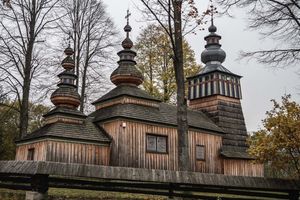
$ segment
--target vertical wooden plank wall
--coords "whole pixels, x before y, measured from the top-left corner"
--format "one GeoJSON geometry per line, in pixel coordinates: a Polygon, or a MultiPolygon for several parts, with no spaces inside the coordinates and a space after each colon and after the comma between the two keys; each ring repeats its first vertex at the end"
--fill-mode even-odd
{"type": "Polygon", "coordinates": [[[46,161],[46,147],[47,143],[46,141],[42,141],[40,142],[39,142],[28,144],[21,145],[17,146],[16,151],[16,160],[27,160],[28,153],[28,149],[34,148],[35,150],[34,156],[34,160],[46,161]]]}
{"type": "Polygon", "coordinates": [[[46,161],[60,162],[77,163],[86,164],[105,165],[109,165],[110,155],[110,147],[108,146],[104,146],[93,144],[76,143],[68,142],[53,141],[49,141],[47,145],[47,152],[46,161]]]}
{"type": "MultiPolygon", "coordinates": [[[[115,166],[133,167],[155,169],[178,170],[178,154],[177,147],[178,143],[177,133],[177,129],[172,127],[160,126],[138,122],[134,122],[126,120],[116,120],[100,124],[113,138],[111,153],[111,164],[115,166]],[[146,134],[149,133],[168,136],[168,154],[152,153],[146,152],[146,134]],[[127,125],[123,128],[123,123],[127,125]]],[[[189,136],[190,149],[191,167],[192,171],[196,171],[206,173],[223,173],[222,168],[222,161],[219,157],[219,150],[222,143],[222,138],[219,136],[190,131],[189,136]],[[195,153],[196,145],[201,145],[201,144],[206,146],[206,161],[196,161],[196,157],[195,153]]]]}
{"type": "Polygon", "coordinates": [[[189,131],[189,141],[190,149],[189,147],[190,152],[191,170],[193,171],[205,173],[214,173],[223,174],[222,159],[219,155],[219,151],[221,147],[222,143],[222,137],[220,136],[208,134],[201,133],[193,131],[189,131]],[[205,161],[197,160],[196,157],[196,145],[204,145],[205,147],[205,161]]]}
{"type": "Polygon", "coordinates": [[[45,161],[61,162],[72,163],[91,164],[100,165],[109,165],[110,155],[110,146],[104,146],[93,144],[86,144],[80,143],[59,141],[47,140],[48,141],[37,142],[30,144],[18,145],[16,152],[16,160],[27,160],[28,149],[35,147],[34,160],[45,161]]]}
{"type": "Polygon", "coordinates": [[[240,160],[228,159],[224,159],[224,173],[225,175],[240,176],[244,176],[263,177],[264,175],[264,169],[263,164],[256,164],[251,160],[240,160]]]}
{"type": "Polygon", "coordinates": [[[177,161],[176,163],[177,155],[177,138],[176,129],[165,127],[160,127],[152,125],[136,122],[117,120],[105,123],[100,125],[110,134],[113,139],[111,147],[111,164],[115,166],[133,167],[142,168],[164,169],[177,170],[177,161]],[[155,133],[168,136],[168,154],[148,153],[146,151],[146,133],[155,133]],[[126,124],[126,127],[122,127],[123,123],[126,124]]]}

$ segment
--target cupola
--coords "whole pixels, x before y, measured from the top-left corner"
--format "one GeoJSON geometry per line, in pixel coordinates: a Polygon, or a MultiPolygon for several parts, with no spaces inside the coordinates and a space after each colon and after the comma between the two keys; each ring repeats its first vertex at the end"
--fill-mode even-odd
{"type": "Polygon", "coordinates": [[[73,59],[72,56],[74,52],[72,48],[69,46],[70,47],[66,48],[64,52],[66,55],[65,59],[63,60],[61,64],[64,69],[64,71],[57,76],[61,79],[57,86],[59,87],[52,93],[51,98],[52,103],[57,107],[65,107],[73,109],[77,109],[77,108],[80,104],[80,97],[77,91],[77,87],[75,84],[76,79],[77,81],[77,76],[74,72],[74,68],[75,64],[73,59]]]}
{"type": "Polygon", "coordinates": [[[135,67],[136,63],[134,59],[136,55],[136,52],[132,50],[133,44],[129,36],[129,32],[130,33],[132,29],[130,25],[129,24],[129,18],[130,14],[128,10],[127,14],[126,19],[127,17],[127,23],[125,27],[124,26],[124,30],[126,33],[126,37],[123,41],[122,44],[123,50],[117,53],[120,58],[118,62],[119,65],[117,69],[113,71],[110,77],[112,84],[113,82],[116,86],[121,85],[129,85],[136,86],[140,85],[143,81],[143,76],[139,70],[135,67]]]}

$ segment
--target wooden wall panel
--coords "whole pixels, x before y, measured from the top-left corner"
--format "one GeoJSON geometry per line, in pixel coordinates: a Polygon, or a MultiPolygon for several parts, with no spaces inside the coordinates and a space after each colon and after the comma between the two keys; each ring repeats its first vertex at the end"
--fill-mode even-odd
{"type": "Polygon", "coordinates": [[[47,142],[45,141],[40,141],[42,142],[38,142],[30,144],[26,144],[18,146],[17,145],[16,152],[16,160],[27,160],[28,153],[28,149],[34,148],[35,150],[34,156],[34,160],[38,160],[45,161],[46,159],[46,148],[47,142]]]}
{"type": "Polygon", "coordinates": [[[263,164],[256,164],[251,160],[240,160],[228,159],[224,159],[224,173],[225,175],[242,176],[246,176],[263,177],[264,175],[264,169],[263,164]]]}
{"type": "Polygon", "coordinates": [[[140,99],[132,97],[122,97],[109,101],[105,102],[101,102],[95,105],[97,110],[114,105],[119,104],[134,104],[147,106],[154,107],[159,107],[159,106],[157,101],[146,100],[144,99],[140,99]]]}
{"type": "Polygon", "coordinates": [[[53,141],[49,141],[48,144],[48,151],[46,161],[62,162],[77,163],[86,164],[105,165],[109,165],[110,155],[110,147],[108,146],[102,146],[93,144],[73,143],[69,142],[53,141]]]}
{"type": "Polygon", "coordinates": [[[222,137],[217,135],[205,134],[193,131],[189,131],[189,143],[190,147],[189,149],[191,164],[191,170],[194,171],[205,173],[218,173],[222,174],[223,173],[222,164],[222,160],[220,156],[219,155],[219,151],[221,147],[222,143],[222,137]],[[205,159],[204,161],[198,160],[196,158],[196,145],[204,145],[205,147],[205,159]]]}
{"type": "Polygon", "coordinates": [[[16,160],[27,160],[28,149],[35,148],[34,160],[60,162],[75,163],[88,164],[105,165],[109,165],[110,155],[110,146],[102,146],[94,144],[89,144],[70,142],[48,140],[46,141],[38,142],[30,144],[26,144],[18,146],[16,154],[16,160]]]}
{"type": "MultiPolygon", "coordinates": [[[[115,166],[134,167],[140,168],[159,169],[178,170],[178,154],[177,147],[178,143],[177,130],[175,127],[160,126],[125,120],[116,120],[100,124],[111,136],[113,140],[111,148],[111,164],[115,166]],[[152,153],[146,152],[146,134],[149,133],[168,136],[168,154],[152,153]],[[127,125],[123,128],[123,123],[127,125]]],[[[189,133],[190,154],[191,166],[192,171],[196,171],[206,173],[223,173],[222,168],[222,162],[218,155],[219,155],[219,150],[222,143],[222,138],[219,136],[191,131],[189,133]],[[201,145],[201,144],[206,146],[206,161],[196,161],[195,152],[196,145],[201,145]]]]}
{"type": "Polygon", "coordinates": [[[176,129],[172,128],[164,127],[160,127],[148,124],[140,123],[129,121],[116,120],[114,121],[101,124],[106,131],[110,134],[113,139],[111,150],[111,164],[115,166],[133,167],[142,168],[166,169],[175,170],[178,168],[177,163],[177,147],[176,149],[177,142],[177,138],[176,129]],[[168,136],[168,154],[150,153],[146,152],[146,133],[150,133],[168,136]],[[122,127],[123,123],[125,123],[127,127],[122,127]]]}

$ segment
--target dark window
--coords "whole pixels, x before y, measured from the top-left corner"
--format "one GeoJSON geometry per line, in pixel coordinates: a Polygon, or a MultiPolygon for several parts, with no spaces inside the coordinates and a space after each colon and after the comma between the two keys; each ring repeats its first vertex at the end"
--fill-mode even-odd
{"type": "Polygon", "coordinates": [[[34,155],[35,149],[33,148],[29,149],[28,150],[27,160],[34,160],[34,155]]]}
{"type": "Polygon", "coordinates": [[[146,148],[147,152],[160,153],[165,153],[169,152],[167,151],[168,147],[167,142],[167,136],[155,135],[151,134],[147,134],[146,148]]]}
{"type": "Polygon", "coordinates": [[[196,145],[196,159],[199,160],[205,160],[205,146],[203,145],[196,145]]]}

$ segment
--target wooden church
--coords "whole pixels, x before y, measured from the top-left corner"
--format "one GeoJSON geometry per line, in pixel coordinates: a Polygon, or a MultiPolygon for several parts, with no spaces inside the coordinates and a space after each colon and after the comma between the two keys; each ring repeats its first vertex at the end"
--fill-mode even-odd
{"type": "MultiPolygon", "coordinates": [[[[144,91],[139,86],[143,81],[143,76],[136,66],[135,58],[136,52],[132,50],[133,44],[129,37],[131,28],[128,22],[124,29],[127,35],[122,44],[123,50],[117,53],[120,58],[117,69],[113,71],[110,80],[117,86],[94,102],[95,111],[88,116],[77,110],[80,103],[75,83],[77,77],[74,73],[73,51],[69,46],[65,51],[66,57],[62,62],[63,72],[58,75],[60,81],[56,90],[51,96],[51,101],[56,107],[45,115],[45,126],[27,135],[17,142],[16,160],[33,160],[115,166],[169,170],[178,170],[178,142],[176,112],[176,107],[162,102],[144,91]]],[[[264,176],[263,164],[253,164],[253,158],[246,153],[248,147],[246,143],[247,133],[240,101],[242,97],[240,82],[241,76],[232,73],[222,65],[226,55],[219,42],[222,37],[216,34],[217,29],[212,22],[209,28],[209,35],[205,37],[207,43],[201,57],[202,61],[206,65],[198,75],[188,78],[188,98],[189,102],[188,119],[189,129],[188,133],[189,161],[190,169],[196,172],[243,176],[264,176]]]]}

